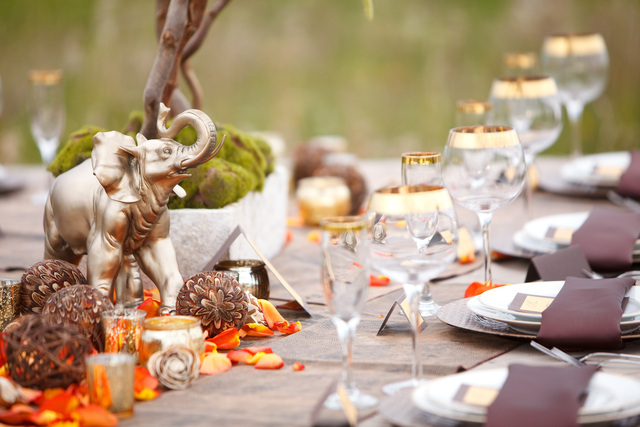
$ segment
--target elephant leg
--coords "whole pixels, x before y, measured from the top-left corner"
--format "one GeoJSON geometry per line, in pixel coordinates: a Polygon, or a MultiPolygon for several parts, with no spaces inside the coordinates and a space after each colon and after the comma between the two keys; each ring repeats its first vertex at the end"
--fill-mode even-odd
{"type": "Polygon", "coordinates": [[[150,244],[144,246],[138,249],[137,253],[141,268],[145,272],[158,288],[162,302],[161,303],[160,312],[163,314],[175,312],[177,296],[184,283],[179,270],[174,248],[172,243],[168,237],[155,240],[150,244]]]}
{"type": "MultiPolygon", "coordinates": [[[[123,262],[123,254],[120,245],[108,240],[105,236],[100,235],[88,244],[87,265],[87,277],[90,285],[110,296],[112,285],[120,270],[123,262]]],[[[112,299],[112,302],[117,302],[112,299]]]]}
{"type": "Polygon", "coordinates": [[[53,216],[53,212],[50,199],[48,199],[45,207],[45,211],[43,219],[43,223],[45,238],[45,246],[43,259],[57,259],[67,261],[73,264],[78,265],[82,257],[82,255],[75,254],[61,236],[57,227],[53,216]]]}
{"type": "Polygon", "coordinates": [[[140,272],[140,268],[137,261],[133,255],[126,255],[123,260],[122,266],[112,286],[110,297],[114,301],[116,301],[116,305],[121,305],[125,307],[136,307],[143,302],[143,287],[140,272]]]}

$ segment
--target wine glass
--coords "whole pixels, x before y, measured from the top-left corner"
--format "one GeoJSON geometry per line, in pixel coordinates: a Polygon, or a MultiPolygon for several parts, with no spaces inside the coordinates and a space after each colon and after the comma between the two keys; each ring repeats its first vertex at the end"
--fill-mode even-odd
{"type": "Polygon", "coordinates": [[[487,101],[471,99],[457,101],[456,108],[456,127],[462,126],[483,125],[487,124],[488,115],[492,108],[491,103],[487,101]]]}
{"type": "Polygon", "coordinates": [[[419,298],[425,283],[439,274],[455,259],[458,239],[458,230],[455,212],[452,200],[447,190],[440,186],[415,185],[409,186],[386,187],[375,191],[370,198],[368,209],[368,215],[371,226],[370,236],[369,257],[373,267],[391,279],[403,283],[403,288],[410,307],[407,314],[410,320],[412,333],[412,379],[384,385],[383,391],[388,394],[393,394],[402,388],[419,386],[422,368],[418,346],[420,329],[419,298]]]}
{"type": "Polygon", "coordinates": [[[497,209],[509,203],[517,197],[523,186],[526,170],[523,150],[515,130],[505,126],[471,126],[451,129],[443,156],[443,180],[453,199],[462,206],[476,212],[481,225],[484,251],[484,281],[487,286],[492,285],[491,264],[491,256],[489,240],[489,229],[493,213],[497,209]]]}
{"type": "MultiPolygon", "coordinates": [[[[31,131],[40,152],[43,163],[48,166],[56,155],[65,121],[65,110],[63,96],[63,88],[61,84],[62,74],[61,70],[32,70],[29,74],[31,102],[31,116],[30,123],[31,131]]],[[[42,194],[37,196],[33,199],[38,203],[44,203],[48,189],[42,194]]]]}
{"type": "MultiPolygon", "coordinates": [[[[377,399],[358,390],[351,376],[352,346],[369,285],[369,265],[367,257],[368,229],[366,221],[360,217],[326,217],[320,222],[322,255],[323,255],[322,280],[324,295],[332,315],[332,320],[336,327],[342,350],[342,383],[350,400],[356,408],[367,408],[377,404],[377,399]]],[[[339,393],[332,393],[325,402],[326,407],[336,410],[343,408],[339,393]]]]}
{"type": "Polygon", "coordinates": [[[508,52],[503,54],[502,75],[506,77],[518,77],[538,75],[538,55],[534,52],[508,52]]]}
{"type": "MultiPolygon", "coordinates": [[[[441,163],[441,154],[437,152],[408,152],[402,154],[402,185],[416,185],[420,184],[436,186],[442,186],[441,163]]],[[[419,312],[424,317],[433,316],[440,307],[435,301],[431,294],[428,281],[424,286],[423,290],[420,295],[419,306],[419,312]]]]}
{"type": "MultiPolygon", "coordinates": [[[[528,77],[512,77],[498,78],[493,81],[489,97],[493,107],[490,116],[489,122],[494,125],[506,125],[515,129],[523,149],[526,163],[528,168],[532,166],[536,155],[553,145],[557,139],[562,129],[562,110],[560,96],[554,79],[547,76],[530,76],[528,77]]],[[[529,217],[532,195],[532,186],[528,177],[525,189],[525,208],[529,217]]]]}
{"type": "Polygon", "coordinates": [[[586,33],[576,34],[568,33],[548,36],[544,39],[541,57],[544,72],[554,78],[559,89],[561,99],[566,108],[568,117],[572,125],[573,131],[572,155],[576,157],[582,154],[582,144],[579,126],[585,104],[598,98],[602,93],[606,85],[609,60],[606,45],[602,36],[597,33],[586,33]]]}

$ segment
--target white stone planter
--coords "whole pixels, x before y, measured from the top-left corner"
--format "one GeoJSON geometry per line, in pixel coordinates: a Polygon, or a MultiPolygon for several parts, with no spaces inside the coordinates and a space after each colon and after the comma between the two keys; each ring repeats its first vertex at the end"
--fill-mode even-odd
{"type": "MultiPolygon", "coordinates": [[[[170,237],[176,250],[177,258],[181,274],[185,279],[200,272],[217,252],[237,225],[241,226],[247,235],[258,247],[265,257],[271,258],[278,254],[285,242],[289,180],[288,170],[280,165],[266,178],[263,192],[251,192],[239,201],[220,209],[182,209],[170,210],[170,237]]],[[[232,259],[259,259],[244,237],[240,236],[230,247],[228,257],[232,259]]]]}

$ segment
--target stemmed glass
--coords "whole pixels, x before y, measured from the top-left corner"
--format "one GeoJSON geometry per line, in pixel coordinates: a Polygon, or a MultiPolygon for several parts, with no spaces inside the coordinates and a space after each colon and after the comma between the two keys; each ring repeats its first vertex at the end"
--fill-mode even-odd
{"type": "Polygon", "coordinates": [[[568,117],[572,124],[573,132],[572,154],[574,157],[582,154],[582,144],[579,126],[585,104],[598,98],[602,93],[606,85],[609,60],[606,45],[602,36],[598,33],[568,34],[551,35],[544,39],[541,57],[544,73],[553,76],[558,86],[561,99],[566,108],[568,117]]]}
{"type": "Polygon", "coordinates": [[[538,67],[538,55],[534,52],[508,52],[503,55],[503,65],[502,67],[503,71],[502,75],[508,77],[517,77],[538,75],[537,69],[538,67]]]}
{"type": "Polygon", "coordinates": [[[456,108],[456,127],[462,126],[483,125],[487,124],[488,116],[492,108],[491,103],[487,101],[471,99],[457,101],[456,108]]]}
{"type": "Polygon", "coordinates": [[[420,382],[422,368],[418,346],[420,329],[419,298],[425,283],[435,277],[455,259],[458,239],[458,229],[453,203],[447,190],[440,186],[415,185],[411,186],[386,187],[375,191],[370,198],[367,215],[371,224],[369,254],[369,258],[374,268],[393,280],[403,283],[403,288],[410,307],[410,312],[406,313],[410,319],[412,334],[412,375],[411,379],[386,385],[382,388],[385,393],[392,394],[403,388],[417,386],[420,382]]]}
{"type": "MultiPolygon", "coordinates": [[[[359,391],[351,377],[352,346],[361,311],[365,302],[369,283],[369,265],[367,257],[368,229],[366,221],[360,217],[329,217],[320,221],[322,256],[322,280],[324,295],[332,315],[332,320],[336,327],[341,345],[342,351],[342,383],[349,399],[356,408],[367,408],[377,404],[377,399],[359,391]]],[[[339,393],[332,393],[325,402],[326,407],[336,410],[343,408],[339,393]]]]}
{"type": "MultiPolygon", "coordinates": [[[[490,124],[511,126],[517,133],[522,146],[527,167],[532,166],[536,155],[553,145],[557,139],[562,129],[562,119],[561,102],[558,90],[553,78],[546,76],[531,76],[527,77],[518,77],[498,78],[493,81],[490,94],[490,101],[493,107],[489,120],[490,124]]],[[[532,196],[532,189],[531,184],[527,178],[525,193],[525,209],[529,216],[532,196]]]]}
{"type": "MultiPolygon", "coordinates": [[[[437,152],[408,152],[402,154],[402,185],[416,185],[421,184],[435,186],[442,186],[441,161],[441,154],[437,152]]],[[[424,286],[423,290],[420,295],[419,304],[419,312],[424,317],[433,316],[440,307],[435,301],[431,294],[428,281],[424,286]]]]}
{"type": "Polygon", "coordinates": [[[484,256],[484,281],[487,286],[492,285],[491,264],[491,256],[489,240],[489,229],[493,213],[497,209],[509,203],[517,197],[521,190],[525,179],[526,167],[523,150],[515,130],[505,126],[471,126],[451,129],[443,156],[443,180],[453,199],[462,206],[476,212],[480,221],[483,238],[484,256]]]}
{"type": "MultiPolygon", "coordinates": [[[[40,152],[43,163],[48,166],[54,158],[58,147],[65,120],[65,110],[63,96],[63,88],[61,84],[62,74],[61,70],[32,70],[29,75],[31,102],[31,118],[30,123],[31,131],[40,152]]],[[[37,196],[33,199],[38,203],[44,203],[48,190],[41,195],[37,196]]]]}

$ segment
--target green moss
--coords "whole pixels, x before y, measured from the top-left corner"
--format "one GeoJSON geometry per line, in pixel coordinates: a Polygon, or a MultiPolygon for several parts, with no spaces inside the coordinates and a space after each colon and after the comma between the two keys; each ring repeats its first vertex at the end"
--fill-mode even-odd
{"type": "Polygon", "coordinates": [[[194,205],[200,202],[207,208],[214,209],[221,208],[237,201],[246,195],[255,185],[255,180],[251,173],[244,168],[240,166],[221,159],[215,158],[200,167],[206,170],[206,175],[203,181],[198,185],[199,193],[195,201],[194,205]]]}
{"type": "Polygon", "coordinates": [[[123,133],[134,138],[134,140],[137,134],[141,130],[144,119],[144,113],[141,111],[132,111],[129,116],[129,121],[127,125],[122,132],[123,133]]]}
{"type": "Polygon", "coordinates": [[[93,148],[92,141],[95,134],[105,130],[94,126],[86,126],[72,133],[62,149],[51,164],[49,165],[48,170],[57,176],[78,165],[90,157],[93,148]]]}

